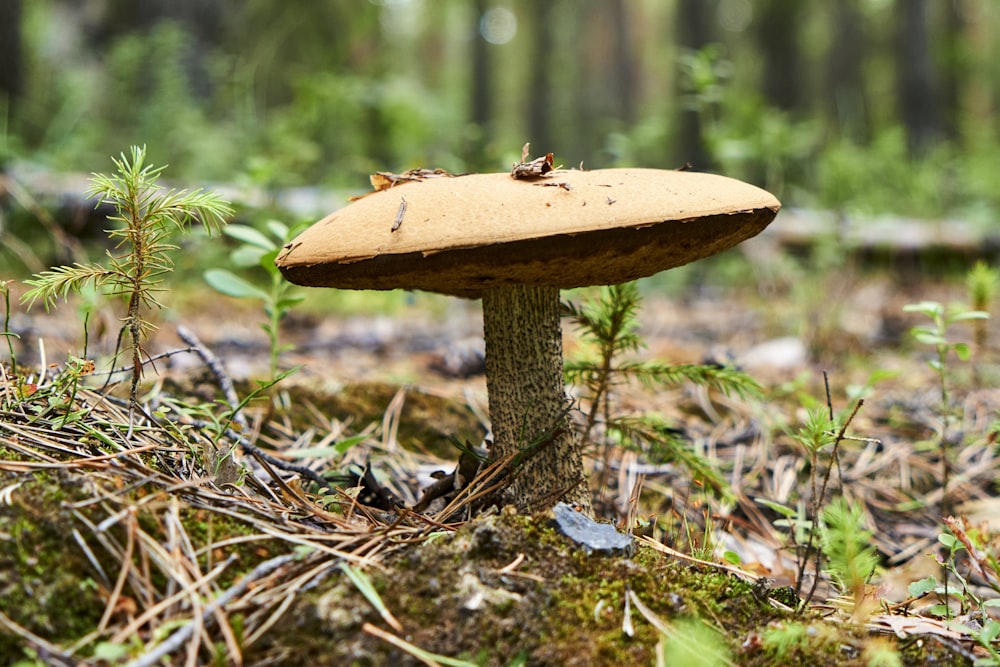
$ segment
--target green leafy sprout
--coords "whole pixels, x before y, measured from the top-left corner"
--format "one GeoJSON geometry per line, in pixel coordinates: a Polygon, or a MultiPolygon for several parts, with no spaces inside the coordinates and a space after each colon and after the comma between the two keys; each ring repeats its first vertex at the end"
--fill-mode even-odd
{"type": "Polygon", "coordinates": [[[954,325],[962,322],[988,319],[990,315],[986,311],[966,309],[954,306],[946,308],[943,304],[935,301],[922,301],[915,304],[908,304],[903,307],[904,312],[908,312],[922,314],[930,320],[930,325],[919,325],[911,328],[910,333],[917,342],[930,346],[934,349],[936,355],[927,361],[928,365],[937,374],[940,388],[942,425],[939,438],[943,471],[943,479],[942,514],[948,514],[948,485],[950,474],[950,467],[947,449],[947,432],[950,419],[951,405],[948,380],[948,357],[952,353],[962,361],[967,361],[971,355],[969,343],[953,341],[949,336],[950,330],[954,325]]]}
{"type": "Polygon", "coordinates": [[[263,269],[266,280],[262,286],[257,284],[226,269],[218,268],[209,269],[204,274],[204,279],[215,290],[228,296],[243,299],[257,299],[262,301],[267,320],[261,327],[268,334],[270,345],[270,373],[272,378],[278,376],[278,360],[281,353],[291,349],[291,345],[282,345],[280,341],[280,323],[291,308],[304,299],[293,284],[284,279],[274,261],[285,242],[297,231],[282,223],[271,219],[264,224],[266,232],[245,224],[231,224],[225,228],[224,233],[241,243],[230,253],[230,259],[235,266],[248,271],[257,267],[263,269]]]}

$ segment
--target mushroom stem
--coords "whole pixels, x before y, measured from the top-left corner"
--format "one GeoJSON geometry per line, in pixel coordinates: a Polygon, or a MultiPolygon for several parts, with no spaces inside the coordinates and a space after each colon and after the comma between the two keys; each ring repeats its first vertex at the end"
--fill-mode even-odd
{"type": "Polygon", "coordinates": [[[559,288],[514,285],[484,289],[482,299],[483,307],[487,386],[493,437],[492,456],[498,459],[520,452],[526,452],[524,463],[510,488],[512,501],[522,509],[537,510],[562,499],[579,504],[588,514],[592,513],[589,490],[583,468],[581,443],[568,415],[570,404],[564,389],[559,288]]]}

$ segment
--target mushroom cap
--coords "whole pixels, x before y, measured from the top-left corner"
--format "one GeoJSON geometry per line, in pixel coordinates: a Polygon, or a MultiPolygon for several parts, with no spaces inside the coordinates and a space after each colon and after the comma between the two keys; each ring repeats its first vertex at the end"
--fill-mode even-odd
{"type": "Polygon", "coordinates": [[[285,277],[295,284],[352,289],[417,289],[476,299],[485,288],[521,284],[566,288],[623,283],[721,252],[759,233],[773,220],[781,204],[765,190],[730,178],[697,172],[647,169],[608,169],[588,171],[553,171],[545,178],[517,181],[508,173],[440,177],[404,183],[370,194],[323,218],[286,245],[275,261],[285,277]]]}

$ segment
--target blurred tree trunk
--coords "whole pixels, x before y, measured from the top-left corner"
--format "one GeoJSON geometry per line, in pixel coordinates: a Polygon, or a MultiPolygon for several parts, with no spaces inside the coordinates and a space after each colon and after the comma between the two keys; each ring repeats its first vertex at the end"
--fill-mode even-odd
{"type": "Polygon", "coordinates": [[[600,159],[607,147],[605,141],[609,132],[627,132],[635,122],[637,103],[636,63],[630,34],[629,5],[623,0],[575,0],[561,5],[560,13],[554,17],[558,32],[554,48],[558,50],[559,66],[554,68],[559,89],[572,91],[572,95],[555,100],[555,108],[561,120],[554,132],[569,164],[575,165],[582,161],[592,167],[601,166],[600,159]]]}
{"type": "Polygon", "coordinates": [[[492,122],[493,104],[491,58],[488,44],[481,33],[481,22],[487,7],[487,0],[476,0],[473,9],[471,69],[471,121],[473,128],[467,158],[470,168],[477,170],[484,169],[487,161],[486,148],[492,137],[492,122]]]}
{"type": "Polygon", "coordinates": [[[992,86],[988,77],[981,77],[980,72],[993,70],[991,59],[991,46],[992,36],[987,26],[987,19],[982,0],[955,0],[954,2],[942,3],[938,8],[944,15],[941,21],[940,52],[941,71],[939,96],[942,131],[949,140],[960,140],[965,129],[974,129],[974,141],[982,141],[988,137],[982,130],[992,131],[993,118],[991,98],[992,86]]]}
{"type": "Polygon", "coordinates": [[[636,121],[636,76],[634,58],[631,48],[632,40],[630,35],[628,8],[624,0],[614,0],[610,4],[611,22],[613,37],[612,65],[609,71],[610,83],[609,89],[613,92],[617,109],[617,115],[628,128],[636,121]]]}
{"type": "Polygon", "coordinates": [[[802,60],[798,42],[802,12],[808,5],[800,0],[770,0],[759,5],[759,18],[755,35],[758,47],[763,57],[763,92],[767,102],[781,109],[790,111],[798,109],[802,84],[800,68],[802,60]]]}
{"type": "MultiPolygon", "coordinates": [[[[0,0],[0,104],[6,103],[8,116],[15,116],[17,104],[23,88],[23,70],[21,28],[22,6],[21,0],[0,0]]],[[[0,112],[5,111],[0,107],[0,112]]]]}
{"type": "MultiPolygon", "coordinates": [[[[716,3],[708,0],[677,0],[673,29],[677,43],[682,51],[699,51],[711,42],[711,21],[715,14],[716,3]]],[[[702,126],[698,113],[695,109],[685,108],[683,102],[686,92],[679,86],[675,94],[677,105],[679,134],[672,143],[679,154],[675,160],[678,164],[691,162],[696,170],[710,169],[712,161],[702,138],[702,126]]]]}
{"type": "Polygon", "coordinates": [[[530,92],[527,100],[528,138],[534,146],[533,153],[543,154],[553,150],[553,139],[550,121],[553,101],[551,93],[550,68],[545,65],[551,60],[553,39],[552,20],[552,6],[556,0],[539,0],[531,4],[531,22],[534,28],[533,54],[531,58],[530,92]]]}
{"type": "Polygon", "coordinates": [[[897,105],[900,118],[906,131],[910,154],[918,155],[924,152],[939,134],[939,115],[934,94],[933,76],[927,20],[928,14],[927,0],[897,0],[895,7],[896,15],[895,57],[897,81],[897,105]]]}
{"type": "Polygon", "coordinates": [[[868,43],[863,20],[856,0],[837,0],[833,4],[833,37],[827,55],[826,77],[829,96],[827,111],[832,118],[834,126],[840,135],[864,144],[870,138],[863,66],[868,52],[868,43]]]}
{"type": "Polygon", "coordinates": [[[950,6],[962,34],[952,33],[956,50],[962,49],[956,56],[963,68],[964,84],[956,93],[955,103],[959,105],[957,127],[959,131],[973,130],[970,138],[974,141],[992,140],[996,134],[995,119],[996,97],[997,93],[992,78],[996,70],[993,51],[994,34],[989,21],[995,0],[960,0],[950,6]]]}

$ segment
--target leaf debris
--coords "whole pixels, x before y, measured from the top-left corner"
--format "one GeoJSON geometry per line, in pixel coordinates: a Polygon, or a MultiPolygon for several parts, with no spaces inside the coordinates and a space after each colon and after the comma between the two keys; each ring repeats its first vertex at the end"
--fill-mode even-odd
{"type": "Polygon", "coordinates": [[[404,184],[410,182],[417,182],[433,178],[439,178],[444,177],[449,178],[457,176],[444,169],[415,168],[399,174],[387,171],[377,172],[369,177],[373,190],[361,195],[350,197],[348,201],[356,201],[375,193],[389,189],[399,184],[404,184]]]}
{"type": "Polygon", "coordinates": [[[531,179],[544,177],[545,175],[554,170],[552,153],[547,153],[543,156],[528,161],[530,146],[530,142],[523,146],[522,151],[521,162],[515,163],[512,167],[511,176],[515,179],[531,179]]]}
{"type": "Polygon", "coordinates": [[[401,197],[399,208],[393,225],[390,231],[394,232],[401,226],[406,210],[407,206],[407,202],[405,197],[401,197]]]}

